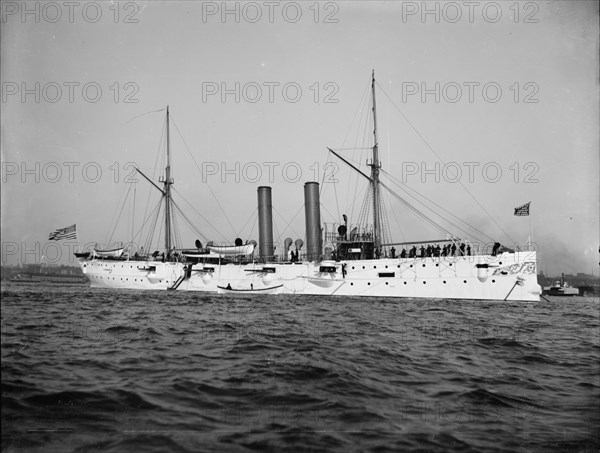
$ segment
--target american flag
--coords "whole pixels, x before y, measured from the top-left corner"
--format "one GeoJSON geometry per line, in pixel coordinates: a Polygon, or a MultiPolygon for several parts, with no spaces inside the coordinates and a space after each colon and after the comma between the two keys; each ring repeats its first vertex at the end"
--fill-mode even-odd
{"type": "Polygon", "coordinates": [[[77,239],[76,224],[71,225],[71,226],[59,229],[49,234],[49,240],[57,240],[55,241],[66,239],[77,239]]]}
{"type": "Polygon", "coordinates": [[[517,208],[514,208],[514,215],[517,216],[529,216],[529,212],[530,204],[532,202],[529,202],[517,208]]]}

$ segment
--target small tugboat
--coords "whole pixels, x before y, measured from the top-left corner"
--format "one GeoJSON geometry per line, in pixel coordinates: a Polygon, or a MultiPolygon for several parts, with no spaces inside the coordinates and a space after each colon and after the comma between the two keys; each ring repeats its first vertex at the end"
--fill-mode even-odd
{"type": "Polygon", "coordinates": [[[564,281],[564,273],[563,273],[560,281],[555,281],[553,285],[545,290],[546,294],[553,296],[568,296],[570,297],[579,295],[579,289],[576,287],[572,287],[569,283],[564,281]]]}

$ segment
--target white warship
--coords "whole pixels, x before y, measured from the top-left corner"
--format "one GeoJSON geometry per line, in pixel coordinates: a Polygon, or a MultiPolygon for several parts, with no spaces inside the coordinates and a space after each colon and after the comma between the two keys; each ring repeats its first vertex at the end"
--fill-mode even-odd
{"type": "Polygon", "coordinates": [[[305,239],[286,238],[279,256],[275,256],[273,229],[271,187],[257,187],[259,241],[236,239],[235,244],[227,246],[204,245],[197,239],[194,249],[178,248],[174,227],[174,217],[179,208],[173,201],[171,190],[173,183],[170,164],[169,109],[166,110],[166,166],[164,176],[156,183],[141,171],[137,170],[161,195],[161,214],[164,227],[164,249],[150,254],[141,250],[132,253],[121,247],[106,249],[94,248],[89,252],[76,254],[81,268],[94,288],[194,291],[212,293],[249,294],[298,294],[332,296],[349,296],[528,301],[538,301],[542,290],[537,281],[537,252],[529,250],[517,251],[501,246],[498,242],[485,246],[447,233],[446,239],[422,240],[402,243],[392,242],[385,228],[386,219],[381,198],[383,189],[397,196],[391,188],[380,180],[381,165],[379,158],[375,101],[375,79],[373,75],[372,80],[373,141],[370,174],[363,172],[338,153],[330,149],[333,154],[365,178],[368,184],[369,220],[364,217],[357,223],[349,223],[345,214],[338,225],[321,223],[319,182],[305,182],[304,187],[305,239]]]}

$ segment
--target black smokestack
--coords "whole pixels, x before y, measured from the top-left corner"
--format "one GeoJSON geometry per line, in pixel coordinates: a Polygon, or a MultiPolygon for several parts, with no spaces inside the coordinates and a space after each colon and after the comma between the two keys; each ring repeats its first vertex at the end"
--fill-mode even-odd
{"type": "Polygon", "coordinates": [[[306,246],[307,259],[310,261],[320,260],[322,253],[322,241],[321,234],[320,211],[319,183],[315,182],[308,182],[304,184],[305,207],[305,219],[307,248],[306,246]]]}
{"type": "Polygon", "coordinates": [[[258,189],[258,212],[259,234],[259,252],[260,258],[269,261],[273,259],[273,238],[272,215],[272,208],[271,187],[265,186],[260,186],[258,189]]]}

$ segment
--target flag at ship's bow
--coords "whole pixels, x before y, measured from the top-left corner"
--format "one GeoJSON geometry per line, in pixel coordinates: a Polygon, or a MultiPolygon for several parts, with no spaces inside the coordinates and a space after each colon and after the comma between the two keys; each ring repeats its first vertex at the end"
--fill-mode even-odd
{"type": "Polygon", "coordinates": [[[514,215],[517,216],[529,216],[530,202],[529,202],[519,207],[515,208],[514,209],[514,215]]]}
{"type": "Polygon", "coordinates": [[[57,241],[65,239],[77,239],[76,224],[71,225],[71,226],[55,230],[55,231],[49,234],[49,240],[55,240],[57,241]]]}

